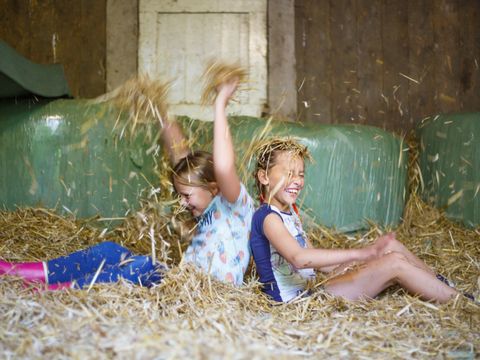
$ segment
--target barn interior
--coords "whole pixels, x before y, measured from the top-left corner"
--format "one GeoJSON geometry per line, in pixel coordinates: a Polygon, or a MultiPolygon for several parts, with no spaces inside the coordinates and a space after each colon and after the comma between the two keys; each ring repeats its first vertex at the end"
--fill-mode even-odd
{"type": "Polygon", "coordinates": [[[478,301],[460,295],[446,304],[424,301],[396,286],[376,298],[353,302],[331,296],[321,289],[328,277],[320,275],[311,286],[312,295],[284,304],[275,304],[262,293],[254,266],[248,269],[244,285],[238,288],[218,281],[181,261],[195,225],[187,214],[178,212],[178,201],[172,189],[170,170],[159,136],[158,113],[166,111],[180,123],[194,147],[211,150],[213,109],[202,104],[202,72],[213,58],[237,63],[248,72],[248,79],[228,111],[240,177],[254,197],[252,144],[268,136],[293,136],[309,147],[314,160],[307,165],[306,184],[300,203],[302,221],[314,245],[323,248],[356,248],[371,244],[378,236],[394,230],[399,240],[437,272],[452,281],[460,292],[480,298],[480,85],[480,36],[477,29],[480,18],[480,3],[475,0],[366,1],[356,0],[243,0],[239,1],[189,0],[96,0],[62,1],[0,0],[0,205],[0,259],[7,261],[42,261],[105,241],[117,242],[137,253],[150,255],[168,265],[169,270],[160,284],[149,289],[127,283],[93,284],[84,290],[46,291],[13,276],[0,276],[1,306],[0,352],[7,358],[287,358],[422,358],[475,359],[480,352],[480,310],[478,301]],[[158,110],[151,113],[139,104],[137,94],[145,97],[158,110]],[[169,81],[168,97],[161,96],[160,81],[169,81]]]}

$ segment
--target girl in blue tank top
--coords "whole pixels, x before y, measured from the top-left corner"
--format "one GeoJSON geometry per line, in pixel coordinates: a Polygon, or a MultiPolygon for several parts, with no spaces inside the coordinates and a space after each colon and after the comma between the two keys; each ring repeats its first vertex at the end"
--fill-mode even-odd
{"type": "Polygon", "coordinates": [[[256,181],[263,203],[253,216],[250,244],[260,281],[263,285],[263,291],[275,300],[285,302],[305,293],[306,283],[315,277],[315,269],[329,274],[329,279],[324,286],[325,291],[333,295],[353,300],[365,298],[373,298],[393,284],[398,284],[411,293],[417,295],[426,300],[445,302],[456,296],[458,292],[437,278],[434,271],[413,254],[390,233],[378,238],[374,244],[360,249],[325,249],[313,248],[306,237],[296,210],[295,203],[304,186],[305,160],[310,158],[307,148],[290,139],[280,139],[276,138],[259,145],[257,152],[256,181]]]}

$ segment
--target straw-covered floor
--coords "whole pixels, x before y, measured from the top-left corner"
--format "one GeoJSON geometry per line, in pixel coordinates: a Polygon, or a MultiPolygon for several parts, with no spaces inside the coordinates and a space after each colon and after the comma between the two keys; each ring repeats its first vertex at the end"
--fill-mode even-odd
{"type": "MultiPolygon", "coordinates": [[[[182,251],[188,242],[190,224],[182,225],[183,214],[169,211],[172,199],[170,191],[149,191],[152,196],[136,214],[132,215],[118,228],[108,230],[94,226],[96,219],[78,220],[57,215],[52,209],[22,209],[0,212],[0,258],[12,261],[29,261],[53,258],[104,240],[116,241],[139,253],[152,254],[169,265],[170,269],[161,285],[148,289],[126,283],[102,285],[97,284],[86,290],[73,290],[40,292],[24,286],[21,280],[4,276],[0,277],[0,353],[3,358],[184,358],[289,358],[293,357],[338,358],[432,358],[471,359],[477,357],[480,350],[480,306],[461,296],[442,306],[421,301],[397,288],[391,289],[374,300],[353,303],[328,296],[317,287],[313,295],[288,304],[274,305],[261,292],[252,270],[247,277],[245,286],[237,288],[216,281],[188,266],[178,266],[182,251]]],[[[441,212],[426,205],[416,196],[418,174],[413,151],[411,170],[412,192],[407,204],[403,223],[396,230],[398,238],[436,270],[457,284],[458,289],[479,296],[480,230],[469,230],[446,219],[441,212]]],[[[381,231],[373,225],[370,231],[355,235],[341,235],[320,227],[309,229],[310,236],[316,245],[324,247],[357,247],[372,241],[381,231]]],[[[159,183],[168,187],[167,174],[160,174],[159,183]]],[[[317,286],[325,279],[319,276],[317,286]]]]}
{"type": "MultiPolygon", "coordinates": [[[[235,358],[294,356],[365,358],[474,358],[479,352],[480,307],[461,297],[445,305],[436,305],[421,301],[398,290],[389,291],[374,301],[354,303],[332,298],[317,290],[314,295],[286,305],[274,306],[261,294],[254,278],[250,277],[247,285],[239,289],[215,281],[191,268],[172,266],[163,283],[157,287],[148,289],[126,284],[95,285],[88,291],[35,292],[30,288],[25,288],[20,280],[4,277],[0,279],[1,306],[0,351],[7,358],[174,358],[178,357],[235,358]]],[[[426,261],[457,284],[458,288],[478,295],[479,258],[478,231],[467,230],[451,223],[435,210],[416,200],[411,200],[408,206],[409,220],[397,229],[399,238],[426,261]]],[[[101,232],[83,223],[60,217],[44,209],[24,209],[13,212],[0,212],[0,257],[12,260],[33,260],[60,255],[102,240],[101,232]]],[[[366,236],[348,237],[329,234],[324,229],[313,234],[324,246],[356,246],[373,237],[376,231],[366,236]]],[[[114,232],[105,236],[135,249],[138,244],[124,240],[114,232]]]]}

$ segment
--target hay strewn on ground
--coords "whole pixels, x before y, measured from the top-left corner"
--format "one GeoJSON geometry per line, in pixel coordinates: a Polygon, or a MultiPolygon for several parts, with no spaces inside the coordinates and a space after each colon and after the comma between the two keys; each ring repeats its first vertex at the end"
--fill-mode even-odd
{"type": "MultiPolygon", "coordinates": [[[[436,305],[423,302],[395,288],[373,301],[352,303],[330,297],[319,290],[312,296],[287,305],[274,306],[261,294],[257,283],[250,277],[247,285],[239,289],[215,281],[189,267],[174,266],[160,286],[150,289],[124,284],[96,285],[89,291],[36,292],[24,287],[21,281],[8,277],[0,277],[1,308],[0,349],[5,358],[176,358],[180,357],[221,358],[327,357],[366,358],[474,358],[480,349],[480,307],[461,297],[445,305],[436,305]]],[[[133,242],[134,233],[140,234],[141,225],[131,225],[131,238],[126,241],[118,236],[127,229],[102,234],[102,229],[91,228],[87,224],[58,216],[44,209],[20,209],[15,212],[0,212],[0,257],[11,260],[35,260],[59,255],[105,239],[117,241],[133,249],[149,253],[150,239],[133,242]]],[[[479,294],[478,282],[480,251],[478,230],[467,230],[446,220],[441,214],[413,197],[408,204],[409,219],[397,229],[399,238],[437,270],[457,283],[459,289],[479,294]]],[[[318,228],[312,236],[324,246],[357,246],[375,236],[376,228],[367,236],[350,237],[331,234],[318,228]]],[[[171,256],[171,265],[179,260],[171,256]]]]}

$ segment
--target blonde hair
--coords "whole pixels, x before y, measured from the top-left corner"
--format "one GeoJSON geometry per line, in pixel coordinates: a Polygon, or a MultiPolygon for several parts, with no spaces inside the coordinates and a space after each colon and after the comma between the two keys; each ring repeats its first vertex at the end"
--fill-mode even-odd
{"type": "Polygon", "coordinates": [[[213,157],[211,153],[203,151],[194,151],[183,158],[177,163],[173,169],[172,180],[176,180],[181,184],[185,185],[202,187],[208,189],[209,183],[215,182],[215,179],[213,163],[213,157]]]}
{"type": "Polygon", "coordinates": [[[256,182],[256,186],[260,196],[265,195],[265,185],[261,184],[257,176],[259,171],[263,170],[266,172],[277,163],[279,154],[286,152],[291,153],[293,157],[298,157],[303,160],[307,160],[311,161],[312,159],[307,147],[299,143],[296,139],[288,137],[284,138],[275,138],[267,139],[261,142],[256,146],[255,151],[257,160],[254,174],[256,182]]]}

